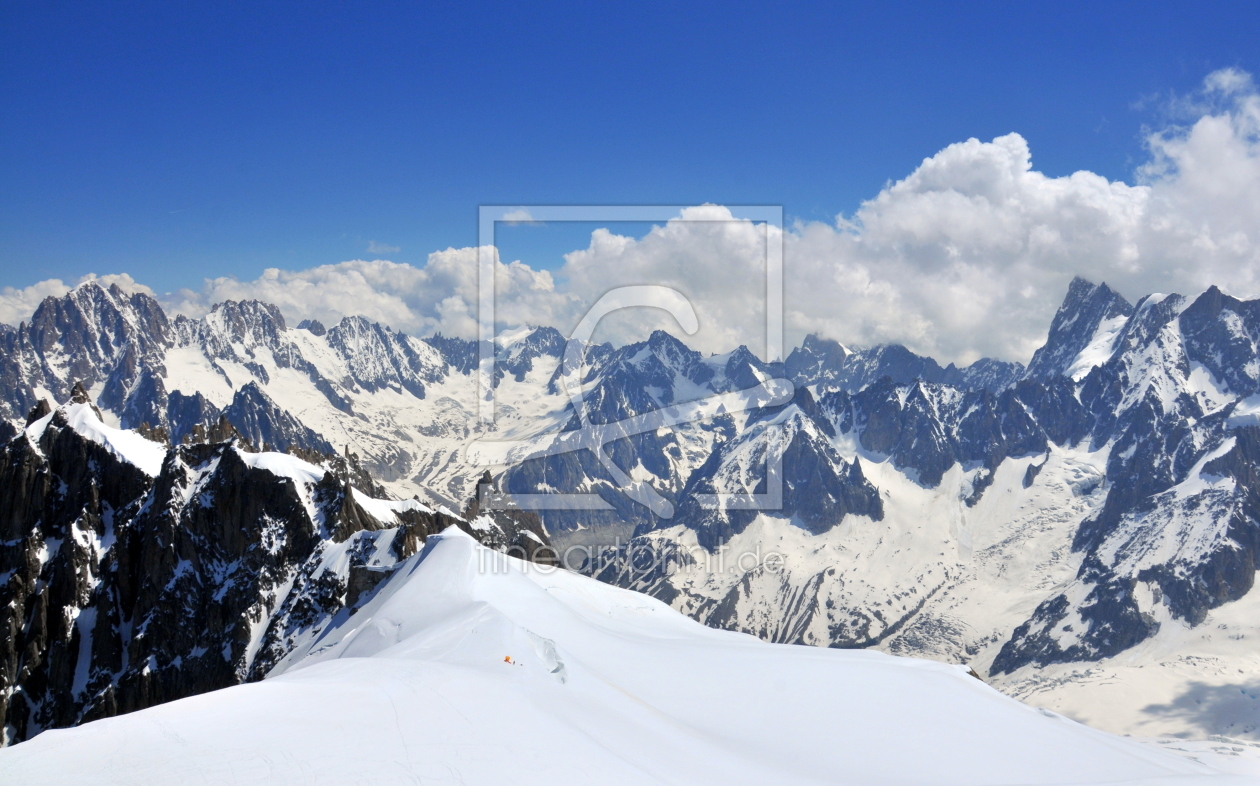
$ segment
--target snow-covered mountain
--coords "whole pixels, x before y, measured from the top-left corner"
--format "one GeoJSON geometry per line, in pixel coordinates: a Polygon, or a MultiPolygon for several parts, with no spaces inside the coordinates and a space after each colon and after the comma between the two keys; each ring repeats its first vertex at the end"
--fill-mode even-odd
{"type": "Polygon", "coordinates": [[[65,727],[260,678],[292,649],[343,617],[431,534],[454,524],[494,547],[530,556],[547,542],[538,520],[512,511],[485,515],[473,504],[462,515],[413,500],[394,500],[360,467],[356,456],[255,452],[229,424],[222,443],[194,441],[171,448],[131,431],[108,426],[82,386],[76,386],[64,407],[35,409],[29,422],[0,451],[0,631],[0,723],[5,744],[20,742],[48,728],[65,727]]]}
{"type": "Polygon", "coordinates": [[[597,557],[589,568],[603,579],[650,592],[711,625],[754,632],[768,640],[843,647],[865,647],[969,663],[1016,695],[1035,695],[1082,715],[1099,710],[1069,705],[1079,681],[1125,682],[1128,693],[1112,709],[1129,724],[1147,706],[1173,730],[1255,735],[1260,713],[1247,690],[1225,710],[1177,713],[1176,706],[1199,685],[1226,691],[1257,681],[1257,658],[1245,640],[1260,629],[1229,604],[1251,596],[1260,539],[1257,477],[1260,301],[1242,302],[1211,289],[1198,297],[1152,295],[1131,308],[1109,289],[1077,280],[1025,378],[997,393],[917,380],[902,385],[887,377],[855,393],[823,385],[803,390],[779,413],[749,417],[688,480],[690,490],[752,491],[764,481],[765,423],[783,423],[790,439],[783,466],[784,508],[780,513],[682,508],[677,519],[641,526],[631,542],[597,557]],[[784,554],[779,571],[758,560],[740,567],[706,558],[719,545],[729,554],[784,554]],[[1162,666],[1157,693],[1143,693],[1131,666],[1162,666]],[[1206,647],[1210,632],[1238,645],[1206,647]]]}
{"type": "MultiPolygon", "coordinates": [[[[764,363],[745,348],[705,357],[664,331],[629,346],[583,346],[582,410],[575,409],[560,369],[567,342],[554,328],[513,329],[496,339],[496,423],[477,422],[476,343],[448,337],[416,339],[360,318],[288,327],[277,308],[257,302],[223,302],[203,319],[168,318],[154,300],[90,283],[42,305],[28,324],[0,329],[8,451],[18,466],[23,444],[42,444],[29,425],[56,413],[42,401],[94,400],[102,428],[133,429],[172,443],[186,474],[210,460],[200,455],[227,438],[312,459],[351,452],[380,486],[354,499],[413,498],[428,511],[461,509],[488,468],[509,495],[588,494],[602,499],[604,509],[538,511],[545,532],[592,576],[651,594],[710,626],[753,633],[767,641],[877,650],[968,664],[1003,690],[1121,732],[1260,735],[1260,656],[1249,644],[1260,632],[1252,589],[1260,540],[1260,301],[1238,301],[1213,288],[1195,297],[1151,295],[1132,306],[1107,286],[1077,279],[1028,368],[987,358],[959,370],[894,346],[855,350],[812,335],[782,363],[764,363]],[[706,495],[767,493],[766,456],[781,454],[782,501],[773,511],[700,505],[706,495]],[[506,463],[479,467],[468,448],[485,439],[523,445],[506,463]],[[606,454],[554,451],[587,425],[603,431],[606,454]],[[658,428],[652,415],[686,415],[678,428],[658,428]],[[767,395],[775,380],[792,382],[790,396],[767,395]]],[[[287,633],[243,646],[271,664],[303,641],[312,623],[285,623],[287,633]]],[[[284,612],[276,579],[261,580],[249,602],[308,620],[306,603],[284,612]]],[[[80,471],[58,526],[67,527],[91,497],[80,471]]],[[[0,569],[43,577],[51,564],[12,552],[0,569]]],[[[280,559],[298,587],[314,563],[295,552],[280,559]]],[[[327,543],[380,528],[351,522],[327,543]]],[[[9,541],[27,539],[35,517],[10,526],[9,541]]],[[[197,583],[215,586],[215,567],[198,566],[197,583]]],[[[116,512],[142,497],[109,500],[116,512]]],[[[78,623],[61,628],[66,648],[78,623]]],[[[251,664],[238,678],[262,676],[251,664]]]]}
{"type": "Polygon", "coordinates": [[[1112,736],[1006,698],[957,667],[872,653],[783,646],[701,626],[651,598],[491,552],[455,528],[430,537],[423,551],[406,559],[367,603],[292,650],[261,683],[239,686],[67,730],[52,731],[0,753],[0,779],[15,783],[123,782],[137,784],[201,781],[249,783],[447,782],[469,784],[741,784],[904,783],[927,784],[1226,784],[1254,782],[1145,743],[1112,736]]]}
{"type": "MultiPolygon", "coordinates": [[[[290,329],[276,307],[258,302],[222,302],[202,319],[168,318],[154,299],[89,282],[61,298],[48,298],[29,321],[15,328],[0,325],[0,376],[6,383],[0,409],[10,421],[21,419],[40,401],[64,402],[75,383],[85,385],[110,425],[132,430],[146,424],[177,443],[197,427],[210,428],[222,416],[256,445],[284,451],[291,446],[324,452],[351,450],[361,456],[365,467],[400,496],[421,495],[433,502],[461,505],[482,473],[460,460],[465,444],[477,434],[475,377],[476,343],[437,336],[422,341],[355,316],[328,328],[315,321],[290,329]]],[[[562,336],[552,329],[536,331],[510,349],[500,367],[500,429],[508,430],[563,408],[560,395],[538,396],[564,345],[562,336]],[[552,367],[533,370],[540,352],[552,367]]]]}

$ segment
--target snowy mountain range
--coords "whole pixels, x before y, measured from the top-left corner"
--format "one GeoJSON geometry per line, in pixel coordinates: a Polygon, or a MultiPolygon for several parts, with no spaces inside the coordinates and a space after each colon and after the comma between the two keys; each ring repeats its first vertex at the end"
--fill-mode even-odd
{"type": "Polygon", "coordinates": [[[678,784],[1147,784],[1227,786],[1255,781],[1238,773],[1231,746],[1160,746],[1107,734],[1009,699],[955,666],[871,653],[769,644],[750,636],[706,628],[653,599],[562,570],[540,567],[491,551],[455,527],[429,536],[423,550],[403,561],[368,602],[292,649],[261,683],[237,686],[65,730],[54,730],[0,752],[0,780],[26,784],[96,782],[159,784],[199,781],[243,783],[678,784]]]}
{"type": "Polygon", "coordinates": [[[1260,535],[1260,301],[1238,301],[1213,288],[1195,297],[1150,295],[1131,305],[1108,287],[1076,279],[1028,368],[988,358],[958,369],[894,346],[854,350],[812,335],[782,363],[765,363],[746,349],[705,357],[664,331],[629,346],[584,346],[583,413],[575,412],[560,371],[567,340],[554,328],[514,329],[495,341],[496,423],[478,423],[477,343],[449,337],[413,338],[362,318],[289,327],[276,307],[256,302],[223,302],[201,320],[167,316],[153,298],[91,283],[43,303],[28,323],[0,329],[5,479],[1,573],[11,646],[2,654],[7,740],[259,677],[371,594],[440,524],[455,523],[494,547],[581,546],[585,573],[651,595],[702,622],[775,642],[876,650],[967,664],[1003,691],[1120,732],[1255,735],[1260,725],[1260,656],[1246,639],[1260,634],[1260,598],[1252,593],[1260,535]],[[773,407],[748,400],[672,429],[626,431],[606,446],[617,474],[589,450],[555,454],[542,449],[588,423],[615,429],[628,420],[721,395],[730,401],[774,378],[791,381],[794,395],[773,407]],[[604,508],[488,516],[465,504],[488,469],[509,496],[564,493],[598,495],[604,508]],[[767,511],[699,504],[705,495],[767,493],[767,455],[781,454],[782,505],[767,511]],[[539,446],[500,465],[478,466],[468,449],[485,438],[539,446]],[[668,502],[666,518],[622,492],[619,473],[668,502]]]}

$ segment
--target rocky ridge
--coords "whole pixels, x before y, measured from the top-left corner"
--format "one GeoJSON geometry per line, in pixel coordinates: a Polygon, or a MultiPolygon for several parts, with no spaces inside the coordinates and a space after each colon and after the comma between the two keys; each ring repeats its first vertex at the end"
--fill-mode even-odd
{"type": "Polygon", "coordinates": [[[0,451],[0,628],[0,725],[5,745],[22,741],[45,729],[72,725],[259,678],[297,643],[319,634],[337,615],[365,601],[396,564],[417,551],[428,536],[454,524],[487,545],[524,557],[552,560],[541,524],[527,513],[471,510],[467,517],[413,500],[394,500],[360,465],[356,454],[326,455],[293,445],[291,453],[259,452],[237,433],[225,442],[187,442],[171,447],[106,425],[82,385],[76,385],[67,405],[34,407],[25,425],[0,451]]]}

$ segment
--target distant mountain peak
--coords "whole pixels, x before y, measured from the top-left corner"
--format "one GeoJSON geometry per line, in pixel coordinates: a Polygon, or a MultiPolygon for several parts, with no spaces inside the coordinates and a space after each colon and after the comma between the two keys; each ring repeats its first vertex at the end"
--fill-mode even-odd
{"type": "Polygon", "coordinates": [[[1067,294],[1052,322],[1046,343],[1035,352],[1025,374],[1027,378],[1046,378],[1061,375],[1083,376],[1085,370],[1106,360],[1118,331],[1134,312],[1134,307],[1105,283],[1096,285],[1077,275],[1070,283],[1067,294]]]}

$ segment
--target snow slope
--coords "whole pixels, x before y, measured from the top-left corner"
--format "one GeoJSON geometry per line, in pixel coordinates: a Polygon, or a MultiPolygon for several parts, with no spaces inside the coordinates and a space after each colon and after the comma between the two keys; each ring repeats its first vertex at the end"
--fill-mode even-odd
{"type": "Polygon", "coordinates": [[[452,527],[407,561],[363,608],[281,662],[268,679],[69,729],[45,732],[27,743],[0,751],[0,781],[15,783],[120,782],[348,783],[353,782],[645,784],[654,783],[1176,784],[1249,782],[1152,746],[1109,735],[1010,700],[954,666],[875,653],[768,644],[746,635],[705,628],[652,599],[562,571],[550,571],[486,550],[452,527]]]}
{"type": "MultiPolygon", "coordinates": [[[[62,415],[72,429],[88,439],[104,447],[118,458],[135,466],[152,478],[160,473],[166,453],[166,448],[143,437],[135,431],[118,429],[105,424],[91,404],[69,403],[59,408],[62,415]]],[[[50,413],[27,426],[26,432],[32,442],[37,442],[55,413],[50,413]]]]}

